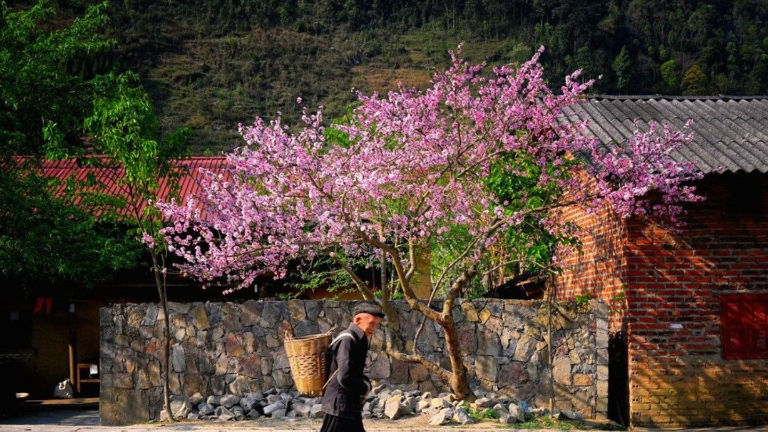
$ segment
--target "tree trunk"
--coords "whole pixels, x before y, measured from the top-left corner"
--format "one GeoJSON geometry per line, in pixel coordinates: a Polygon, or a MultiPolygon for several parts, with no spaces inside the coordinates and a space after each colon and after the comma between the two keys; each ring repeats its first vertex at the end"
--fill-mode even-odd
{"type": "Polygon", "coordinates": [[[471,402],[475,400],[475,396],[469,386],[468,377],[468,371],[463,361],[464,356],[461,349],[454,321],[452,317],[448,316],[441,325],[444,331],[447,348],[453,374],[448,382],[457,399],[471,402]]]}
{"type": "Polygon", "coordinates": [[[164,408],[167,418],[171,421],[175,421],[171,411],[170,400],[170,391],[169,387],[170,379],[170,348],[171,344],[170,327],[170,318],[164,280],[162,276],[162,271],[159,266],[157,253],[153,250],[151,250],[154,274],[160,300],[160,304],[165,318],[163,337],[164,335],[163,352],[163,360],[160,365],[161,373],[163,376],[163,386],[164,408]]]}
{"type": "Polygon", "coordinates": [[[428,299],[432,291],[431,274],[431,250],[427,247],[422,248],[418,247],[414,249],[415,270],[410,282],[410,286],[416,298],[421,299],[428,299]]]}

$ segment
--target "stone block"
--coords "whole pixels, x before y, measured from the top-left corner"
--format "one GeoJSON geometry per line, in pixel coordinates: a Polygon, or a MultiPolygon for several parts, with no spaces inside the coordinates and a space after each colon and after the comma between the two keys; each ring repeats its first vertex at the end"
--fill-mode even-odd
{"type": "Polygon", "coordinates": [[[149,401],[147,392],[127,389],[121,389],[113,387],[106,388],[102,386],[100,396],[100,404],[99,408],[100,422],[100,426],[121,426],[147,422],[151,419],[149,409],[149,401]]]}

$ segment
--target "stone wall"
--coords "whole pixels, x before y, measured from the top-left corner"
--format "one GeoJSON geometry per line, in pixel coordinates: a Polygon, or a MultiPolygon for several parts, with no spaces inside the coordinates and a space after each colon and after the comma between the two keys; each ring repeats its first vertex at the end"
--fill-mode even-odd
{"type": "MultiPolygon", "coordinates": [[[[352,302],[297,300],[282,302],[262,302],[250,300],[243,303],[171,303],[171,393],[190,396],[198,392],[204,395],[242,394],[274,388],[289,389],[292,385],[289,364],[281,342],[286,331],[300,336],[333,330],[338,331],[349,325],[352,302]]],[[[550,384],[546,338],[547,308],[545,303],[497,300],[458,301],[454,313],[468,368],[475,373],[471,383],[474,388],[506,394],[534,406],[548,406],[550,384]]],[[[155,304],[117,304],[101,309],[101,421],[103,425],[129,424],[159,418],[162,402],[162,387],[160,371],[161,339],[164,317],[155,304]]],[[[579,412],[589,418],[604,417],[607,411],[608,349],[608,309],[604,304],[593,301],[581,307],[573,303],[559,303],[553,312],[554,373],[556,409],[579,412]]],[[[373,380],[406,390],[439,392],[448,390],[440,380],[430,375],[423,366],[392,361],[382,350],[383,335],[381,331],[373,338],[368,373],[373,380]]],[[[444,338],[440,328],[427,321],[417,344],[419,351],[428,357],[446,363],[444,338]]],[[[406,302],[396,302],[405,339],[410,345],[421,316],[409,310],[406,302]]]]}

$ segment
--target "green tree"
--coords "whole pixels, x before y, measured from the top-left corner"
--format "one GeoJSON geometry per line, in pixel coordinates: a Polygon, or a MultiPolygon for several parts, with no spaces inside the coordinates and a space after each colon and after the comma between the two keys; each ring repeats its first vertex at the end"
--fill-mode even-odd
{"type": "Polygon", "coordinates": [[[0,276],[19,281],[26,288],[39,281],[58,282],[86,285],[109,278],[114,270],[135,265],[137,254],[136,244],[127,237],[113,218],[104,215],[97,220],[87,209],[87,205],[99,205],[99,197],[82,195],[83,189],[72,181],[65,182],[39,176],[42,157],[76,156],[84,154],[83,120],[93,112],[93,97],[108,97],[112,89],[94,66],[88,74],[73,74],[70,67],[77,62],[94,65],[114,47],[114,41],[99,35],[98,30],[106,23],[105,3],[89,7],[83,16],[66,25],[57,24],[52,2],[45,0],[26,10],[11,13],[5,2],[0,2],[0,170],[0,276]]]}
{"type": "Polygon", "coordinates": [[[669,60],[662,64],[660,68],[660,72],[666,86],[667,90],[672,93],[676,92],[678,80],[677,75],[677,65],[675,60],[669,60]]]}
{"type": "Polygon", "coordinates": [[[178,179],[184,172],[175,162],[187,155],[187,142],[191,133],[189,129],[181,128],[162,138],[158,136],[158,123],[151,100],[144,89],[137,85],[138,77],[127,73],[122,75],[109,77],[105,82],[114,87],[115,94],[108,98],[97,98],[94,102],[94,113],[84,121],[85,129],[106,156],[106,163],[121,167],[125,174],[117,181],[126,192],[122,203],[115,207],[116,215],[122,215],[124,224],[128,225],[137,238],[141,237],[151,257],[153,273],[161,307],[164,314],[164,336],[162,369],[164,388],[164,406],[168,419],[174,420],[170,408],[170,353],[171,343],[167,291],[166,287],[165,242],[159,232],[163,225],[163,221],[158,211],[151,204],[160,198],[161,180],[171,191],[171,196],[178,193],[178,179]]]}
{"type": "Polygon", "coordinates": [[[624,46],[612,63],[612,67],[616,75],[616,88],[620,91],[626,91],[630,86],[632,78],[632,61],[626,46],[624,46]]]}
{"type": "Polygon", "coordinates": [[[88,73],[83,73],[83,63],[104,65],[103,58],[116,42],[102,35],[101,30],[107,20],[104,3],[89,7],[84,17],[76,19],[70,24],[56,28],[55,11],[48,0],[44,0],[27,10],[11,13],[3,2],[0,26],[0,134],[2,165],[0,172],[0,194],[0,264],[5,274],[42,270],[50,276],[89,277],[94,273],[109,274],[108,269],[135,264],[139,237],[143,238],[153,264],[153,272],[165,318],[163,371],[165,409],[171,419],[169,395],[169,353],[170,337],[165,278],[163,241],[154,242],[163,221],[148,201],[157,199],[161,179],[171,185],[182,174],[174,165],[174,159],[184,156],[189,130],[180,129],[162,138],[158,137],[158,122],[150,99],[134,73],[87,67],[88,73]],[[88,190],[99,189],[93,178],[85,183],[69,182],[63,185],[37,175],[43,157],[54,158],[79,157],[81,163],[123,168],[124,174],[118,182],[124,192],[119,196],[109,196],[88,190]],[[93,151],[105,154],[105,158],[87,158],[86,140],[93,151]],[[29,254],[29,258],[14,266],[12,261],[20,254],[29,254]],[[77,252],[67,245],[78,244],[77,252]],[[123,245],[133,254],[123,252],[123,245]]]}
{"type": "Polygon", "coordinates": [[[698,64],[695,64],[689,68],[684,75],[682,81],[683,95],[706,95],[708,91],[707,88],[707,78],[701,68],[698,64]]]}

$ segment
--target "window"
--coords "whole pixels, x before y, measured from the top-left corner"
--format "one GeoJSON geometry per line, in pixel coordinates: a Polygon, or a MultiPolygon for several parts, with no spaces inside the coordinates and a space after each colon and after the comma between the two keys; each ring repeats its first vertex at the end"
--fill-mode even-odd
{"type": "Polygon", "coordinates": [[[768,358],[768,294],[730,294],[721,296],[721,305],[722,355],[724,359],[757,359],[768,358]]]}

